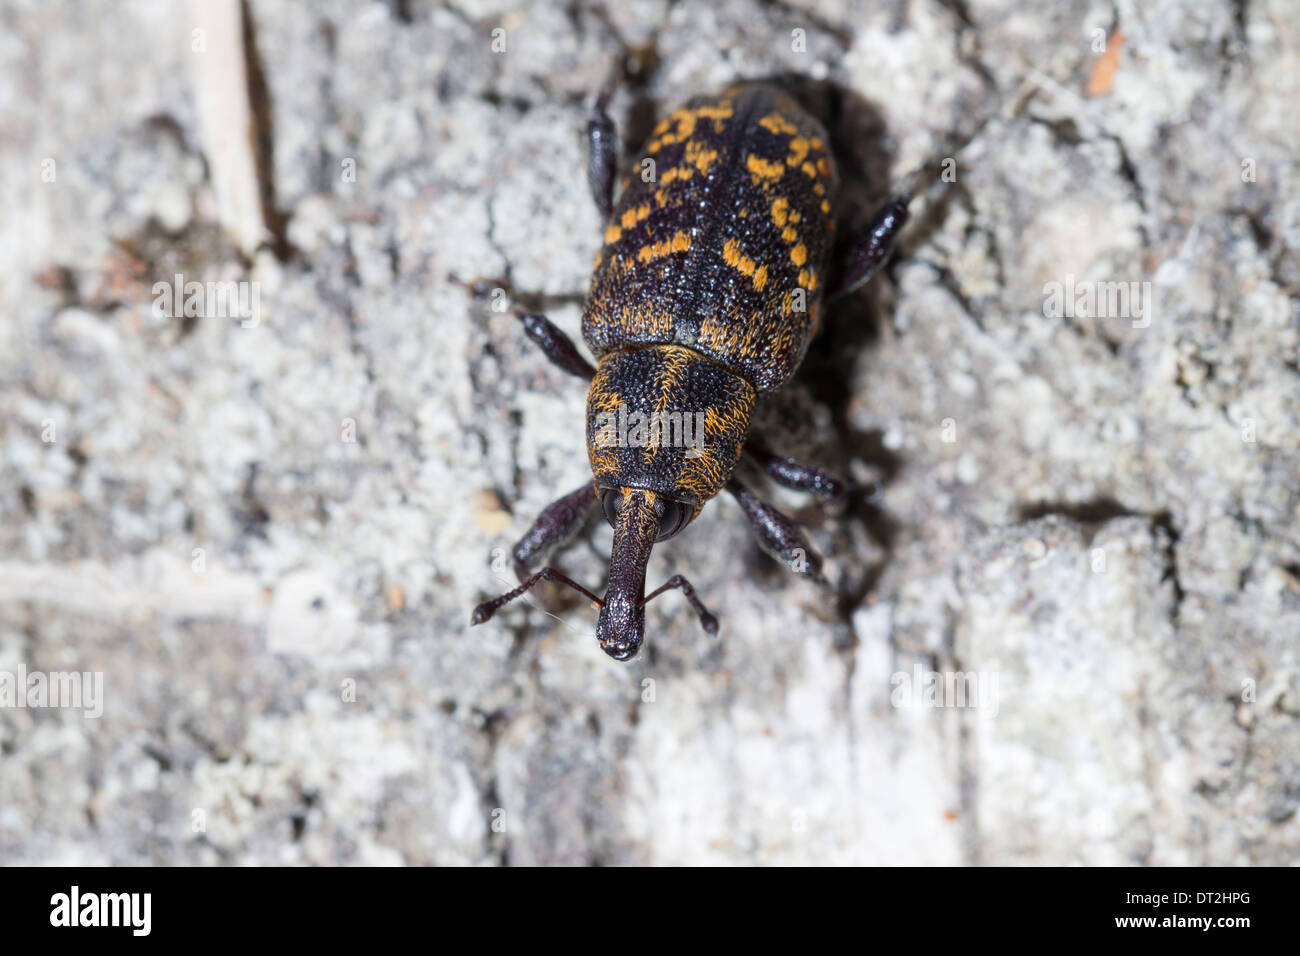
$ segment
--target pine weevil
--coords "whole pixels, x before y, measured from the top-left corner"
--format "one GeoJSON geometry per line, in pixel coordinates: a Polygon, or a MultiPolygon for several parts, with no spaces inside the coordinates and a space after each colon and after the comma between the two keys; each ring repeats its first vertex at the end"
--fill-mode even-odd
{"type": "Polygon", "coordinates": [[[588,126],[589,184],[607,222],[582,321],[583,339],[598,361],[594,368],[544,315],[520,312],[524,331],[560,369],[589,381],[586,436],[593,480],[550,504],[512,550],[519,587],[475,607],[470,624],[478,625],[543,579],[567,585],[600,606],[596,635],[602,650],[618,661],[633,659],[644,640],[644,605],[667,590],[680,588],[708,633],[717,634],[718,623],[681,574],[646,595],[644,578],[653,545],[676,535],[724,488],[738,500],[765,551],[819,581],[821,563],[792,520],[753,494],[731,473],[743,453],[783,486],[834,498],[844,493],[845,482],[822,469],[769,453],[749,440],[750,416],[758,396],[777,390],[792,377],[821,321],[826,301],[862,286],[885,260],[908,218],[908,197],[890,199],[877,213],[845,265],[829,273],[839,175],[825,129],[792,96],[769,84],[744,83],[687,104],[656,125],[642,155],[653,160],[654,175],[629,175],[614,203],[615,128],[607,113],[612,87],[602,90],[588,126]],[[614,531],[608,587],[603,599],[550,566],[529,574],[547,551],[568,538],[598,501],[614,531]],[[633,418],[647,427],[628,441],[623,423],[633,418]]]}

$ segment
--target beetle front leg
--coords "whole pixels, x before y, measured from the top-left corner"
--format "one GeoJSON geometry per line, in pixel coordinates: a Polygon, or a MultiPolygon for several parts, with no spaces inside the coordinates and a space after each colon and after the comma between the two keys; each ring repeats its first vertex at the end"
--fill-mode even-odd
{"type": "Polygon", "coordinates": [[[814,493],[825,500],[833,501],[842,497],[848,488],[846,482],[835,474],[819,467],[802,463],[795,459],[776,455],[751,441],[746,441],[743,451],[777,483],[794,490],[814,493]]]}
{"type": "Polygon", "coordinates": [[[809,545],[798,527],[793,520],[755,495],[736,479],[732,478],[726,487],[740,505],[748,518],[763,550],[784,564],[796,573],[803,574],[823,585],[828,584],[821,573],[822,559],[809,545]]]}
{"type": "MultiPolygon", "coordinates": [[[[509,311],[520,320],[526,334],[543,352],[552,363],[566,372],[589,381],[594,377],[595,369],[579,351],[570,338],[542,313],[529,311],[517,303],[509,303],[509,311]]],[[[474,299],[485,299],[490,294],[494,297],[506,294],[507,290],[494,287],[489,279],[462,283],[474,299]]]]}
{"type": "Polygon", "coordinates": [[[607,113],[608,107],[617,84],[618,74],[616,70],[606,82],[596,100],[587,128],[588,154],[588,179],[593,198],[603,218],[608,220],[613,206],[613,187],[618,157],[617,131],[614,123],[607,113]]]}
{"type": "Polygon", "coordinates": [[[828,299],[833,300],[848,294],[865,284],[889,256],[909,217],[908,206],[911,196],[892,198],[877,211],[866,233],[846,263],[837,281],[828,292],[828,299]]]}
{"type": "Polygon", "coordinates": [[[516,576],[521,582],[546,553],[570,539],[581,525],[583,520],[597,500],[591,482],[586,482],[582,486],[558,499],[544,509],[532,526],[514,546],[512,553],[516,576]]]}
{"type": "Polygon", "coordinates": [[[545,316],[539,313],[520,312],[519,315],[526,334],[543,352],[552,363],[566,372],[589,381],[595,376],[595,369],[578,351],[572,340],[545,316]]]}

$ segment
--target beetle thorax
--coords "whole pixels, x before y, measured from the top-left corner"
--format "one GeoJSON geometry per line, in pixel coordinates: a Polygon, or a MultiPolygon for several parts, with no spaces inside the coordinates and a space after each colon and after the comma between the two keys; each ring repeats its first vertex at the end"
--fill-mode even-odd
{"type": "Polygon", "coordinates": [[[722,488],[730,476],[747,435],[756,390],[747,380],[689,348],[673,344],[624,349],[606,354],[600,360],[588,397],[587,435],[590,461],[597,488],[643,488],[695,507],[696,511],[722,488]]]}

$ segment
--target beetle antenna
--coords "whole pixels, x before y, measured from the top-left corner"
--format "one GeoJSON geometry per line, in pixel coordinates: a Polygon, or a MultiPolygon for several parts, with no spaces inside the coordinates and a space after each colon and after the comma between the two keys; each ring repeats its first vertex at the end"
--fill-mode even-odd
{"type": "Polygon", "coordinates": [[[543,579],[565,585],[583,595],[600,607],[605,603],[601,598],[552,567],[546,567],[527,578],[521,585],[498,597],[481,603],[474,610],[471,617],[471,626],[483,623],[490,619],[499,608],[521,596],[543,579]]]}
{"type": "Polygon", "coordinates": [[[704,630],[711,636],[717,636],[719,626],[717,617],[710,612],[697,597],[695,589],[685,577],[679,574],[672,577],[667,582],[645,597],[641,602],[643,606],[653,599],[669,590],[679,588],[696,613],[704,630]]]}

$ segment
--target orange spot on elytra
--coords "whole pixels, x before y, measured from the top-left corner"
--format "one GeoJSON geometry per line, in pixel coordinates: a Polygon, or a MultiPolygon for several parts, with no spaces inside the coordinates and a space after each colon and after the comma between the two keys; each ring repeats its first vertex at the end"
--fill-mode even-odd
{"type": "Polygon", "coordinates": [[[702,173],[706,173],[718,156],[717,150],[707,149],[707,144],[697,140],[688,144],[685,153],[685,162],[695,167],[702,173]]]}
{"type": "Polygon", "coordinates": [[[746,160],[747,169],[756,177],[766,179],[776,179],[783,175],[785,167],[782,163],[770,161],[751,153],[746,160]]]}
{"type": "Polygon", "coordinates": [[[678,179],[687,180],[692,177],[695,171],[693,167],[689,166],[677,166],[671,168],[664,172],[660,179],[661,184],[667,185],[678,179]]]}
{"type": "Polygon", "coordinates": [[[797,128],[780,114],[775,112],[765,116],[759,121],[759,125],[773,133],[793,136],[798,132],[797,128]]]}
{"type": "Polygon", "coordinates": [[[684,142],[693,134],[696,123],[696,113],[686,110],[681,110],[674,114],[678,124],[676,132],[677,141],[684,142]]]}
{"type": "Polygon", "coordinates": [[[643,246],[638,250],[637,259],[644,264],[673,252],[680,252],[689,250],[691,243],[691,238],[688,232],[679,230],[673,237],[643,246]]]}
{"type": "Polygon", "coordinates": [[[757,267],[756,262],[744,255],[736,238],[730,238],[725,244],[723,250],[724,261],[730,266],[747,276],[753,275],[757,267]]]}
{"type": "Polygon", "coordinates": [[[730,266],[735,267],[741,256],[740,248],[737,240],[731,238],[724,244],[723,251],[723,257],[725,262],[730,266]]]}
{"type": "Polygon", "coordinates": [[[777,226],[783,226],[786,224],[788,212],[788,200],[784,197],[780,197],[773,201],[771,209],[771,214],[777,226]]]}
{"type": "Polygon", "coordinates": [[[798,166],[804,162],[807,156],[810,146],[809,141],[801,137],[793,139],[790,143],[790,154],[786,160],[787,165],[792,167],[798,166]]]}

